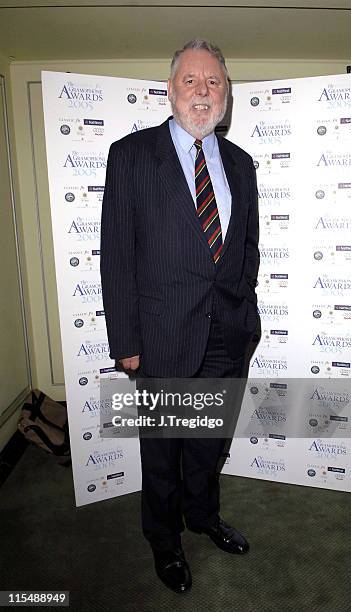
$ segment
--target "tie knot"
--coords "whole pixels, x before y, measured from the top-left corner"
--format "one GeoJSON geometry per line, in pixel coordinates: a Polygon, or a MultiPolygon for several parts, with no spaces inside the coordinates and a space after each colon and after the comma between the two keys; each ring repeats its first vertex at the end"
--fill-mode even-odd
{"type": "Polygon", "coordinates": [[[196,148],[199,150],[203,149],[202,148],[202,141],[197,139],[196,139],[194,143],[196,148]]]}

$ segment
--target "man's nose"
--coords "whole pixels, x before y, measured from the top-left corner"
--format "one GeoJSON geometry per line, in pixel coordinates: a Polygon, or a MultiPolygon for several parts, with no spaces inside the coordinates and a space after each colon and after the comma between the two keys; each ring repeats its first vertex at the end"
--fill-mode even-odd
{"type": "Polygon", "coordinates": [[[199,79],[196,86],[196,94],[204,96],[207,95],[208,91],[208,89],[206,79],[199,79]]]}

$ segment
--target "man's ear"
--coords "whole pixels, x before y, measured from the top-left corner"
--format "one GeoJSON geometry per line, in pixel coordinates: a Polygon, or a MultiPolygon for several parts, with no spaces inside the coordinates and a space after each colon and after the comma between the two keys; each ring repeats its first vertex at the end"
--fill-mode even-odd
{"type": "Polygon", "coordinates": [[[172,83],[171,79],[168,79],[167,83],[168,93],[168,98],[170,101],[172,94],[173,90],[172,87],[172,83]]]}

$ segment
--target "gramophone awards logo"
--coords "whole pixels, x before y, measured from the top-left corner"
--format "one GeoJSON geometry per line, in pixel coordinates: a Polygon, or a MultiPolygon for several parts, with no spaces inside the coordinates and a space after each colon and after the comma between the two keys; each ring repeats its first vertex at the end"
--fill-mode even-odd
{"type": "Polygon", "coordinates": [[[258,379],[250,379],[244,401],[245,411],[248,421],[243,432],[244,437],[249,437],[256,436],[262,440],[263,444],[267,446],[280,447],[285,446],[286,438],[288,427],[288,416],[291,411],[289,407],[290,396],[289,398],[288,384],[284,382],[275,382],[267,380],[261,381],[258,379]],[[269,439],[274,440],[273,444],[268,442],[269,439]]]}
{"type": "Polygon", "coordinates": [[[262,244],[261,243],[260,248],[261,265],[278,266],[282,265],[286,266],[290,256],[289,247],[274,247],[262,244]]]}
{"type": "Polygon", "coordinates": [[[332,296],[349,297],[351,300],[351,279],[345,277],[341,275],[343,274],[337,275],[327,274],[322,272],[313,277],[312,286],[316,291],[319,295],[328,296],[332,296]]]}
{"type": "Polygon", "coordinates": [[[282,325],[286,328],[289,312],[288,307],[288,303],[284,301],[274,302],[260,298],[258,301],[258,310],[261,320],[265,324],[270,323],[274,323],[282,325]]]}
{"type": "Polygon", "coordinates": [[[319,435],[322,431],[323,437],[350,437],[351,430],[350,426],[351,412],[351,392],[350,382],[347,387],[344,380],[336,379],[328,379],[309,386],[313,387],[304,391],[304,405],[306,408],[306,420],[310,429],[314,436],[319,435]]]}
{"type": "Polygon", "coordinates": [[[107,341],[94,341],[87,339],[80,343],[78,348],[76,352],[76,356],[79,362],[83,362],[88,363],[100,361],[106,362],[106,363],[111,361],[109,355],[109,346],[107,341]]]}
{"type": "Polygon", "coordinates": [[[341,170],[343,169],[349,171],[351,166],[351,153],[348,151],[337,151],[327,150],[316,156],[316,167],[323,169],[337,168],[341,170]]]}
{"type": "Polygon", "coordinates": [[[292,127],[289,119],[285,118],[284,120],[261,120],[251,126],[249,130],[250,137],[260,145],[279,145],[288,142],[289,137],[292,135],[292,127]]]}
{"type": "Polygon", "coordinates": [[[288,364],[286,355],[283,354],[275,357],[267,356],[261,353],[256,353],[250,364],[251,374],[249,374],[253,377],[262,377],[264,376],[269,377],[273,377],[283,376],[288,374],[288,364]]]}
{"type": "Polygon", "coordinates": [[[58,99],[62,101],[66,109],[69,109],[74,111],[81,110],[93,110],[96,108],[101,108],[101,104],[104,99],[103,90],[99,83],[93,83],[90,85],[85,85],[83,86],[81,82],[77,83],[70,79],[59,87],[58,95],[58,99]]]}
{"type": "Polygon", "coordinates": [[[314,217],[312,223],[312,227],[313,231],[318,232],[324,235],[344,234],[349,236],[351,231],[351,216],[333,216],[329,214],[318,215],[314,217]]]}
{"type": "Polygon", "coordinates": [[[92,394],[86,398],[82,399],[81,406],[81,413],[85,416],[94,418],[99,417],[99,419],[101,415],[106,416],[110,416],[113,414],[115,414],[112,407],[112,398],[102,398],[97,394],[92,394]]]}
{"type": "Polygon", "coordinates": [[[274,184],[275,183],[269,184],[270,183],[260,181],[258,185],[259,210],[264,212],[268,208],[272,210],[276,214],[289,212],[293,198],[293,193],[292,186],[286,183],[282,185],[274,184]]]}
{"type": "Polygon", "coordinates": [[[85,152],[71,151],[63,158],[62,167],[66,169],[72,177],[94,177],[101,176],[101,172],[104,175],[106,167],[106,155],[102,152],[85,152]]]}
{"type": "Polygon", "coordinates": [[[343,355],[345,359],[347,355],[351,353],[351,334],[344,334],[339,336],[335,335],[328,334],[324,331],[320,331],[317,335],[314,331],[312,334],[312,345],[316,350],[319,354],[325,353],[332,354],[340,356],[343,355]]]}
{"type": "Polygon", "coordinates": [[[77,282],[73,285],[72,294],[71,294],[75,302],[82,304],[98,304],[102,306],[102,296],[101,281],[97,280],[87,281],[89,280],[82,279],[77,282]]]}
{"type": "Polygon", "coordinates": [[[149,120],[147,121],[139,119],[135,119],[131,126],[130,133],[136,132],[145,129],[158,126],[160,122],[159,120],[149,120]]]}
{"type": "Polygon", "coordinates": [[[100,239],[100,234],[101,222],[100,218],[88,218],[79,216],[69,221],[68,226],[67,234],[73,238],[77,242],[88,242],[94,241],[99,243],[100,239]]]}
{"type": "Polygon", "coordinates": [[[324,87],[318,92],[316,100],[318,102],[322,105],[329,110],[342,109],[351,109],[351,86],[343,86],[341,87],[333,83],[330,83],[324,87]]]}
{"type": "Polygon", "coordinates": [[[287,468],[285,459],[281,458],[274,459],[265,457],[261,455],[257,455],[250,459],[249,467],[251,468],[251,472],[259,476],[267,477],[272,480],[278,479],[280,477],[285,477],[285,473],[287,468]]]}
{"type": "Polygon", "coordinates": [[[279,431],[283,432],[287,422],[287,412],[286,407],[282,406],[270,405],[265,406],[261,405],[254,409],[250,417],[250,431],[253,428],[261,432],[260,435],[264,433],[268,436],[271,431],[276,433],[279,431]]]}
{"type": "Polygon", "coordinates": [[[103,448],[104,447],[92,450],[86,457],[84,463],[84,467],[92,469],[95,471],[106,471],[106,470],[110,471],[115,468],[117,472],[120,470],[116,469],[119,468],[125,464],[126,458],[126,453],[124,449],[120,448],[109,447],[103,448]]]}

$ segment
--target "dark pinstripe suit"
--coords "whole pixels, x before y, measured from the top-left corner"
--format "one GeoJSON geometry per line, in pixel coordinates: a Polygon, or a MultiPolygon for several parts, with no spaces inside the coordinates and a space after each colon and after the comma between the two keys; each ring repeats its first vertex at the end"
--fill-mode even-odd
{"type": "Polygon", "coordinates": [[[251,157],[237,146],[218,136],[221,157],[232,195],[232,213],[220,260],[215,264],[196,215],[195,206],[170,135],[167,120],[163,125],[134,133],[112,144],[109,155],[102,215],[101,242],[101,274],[104,304],[111,357],[116,359],[141,354],[143,370],[149,375],[161,377],[190,377],[198,369],[204,354],[209,333],[214,302],[229,354],[234,360],[244,353],[258,323],[255,289],[259,258],[258,251],[258,218],[255,173],[251,157]]]}
{"type": "MultiPolygon", "coordinates": [[[[101,272],[103,295],[111,357],[117,359],[141,354],[142,376],[165,377],[214,377],[242,375],[237,361],[245,352],[258,324],[255,289],[259,259],[257,194],[254,167],[249,155],[225,139],[218,137],[220,153],[232,196],[232,212],[220,260],[215,265],[196,213],[195,206],[172,140],[167,121],[160,126],[134,133],[111,145],[109,155],[102,215],[101,252],[101,272]]],[[[188,526],[200,528],[215,522],[219,509],[219,488],[217,465],[226,440],[218,439],[140,439],[143,477],[142,506],[143,532],[154,548],[167,549],[179,546],[183,512],[188,526]],[[182,461],[183,485],[179,474],[182,461]]]]}

